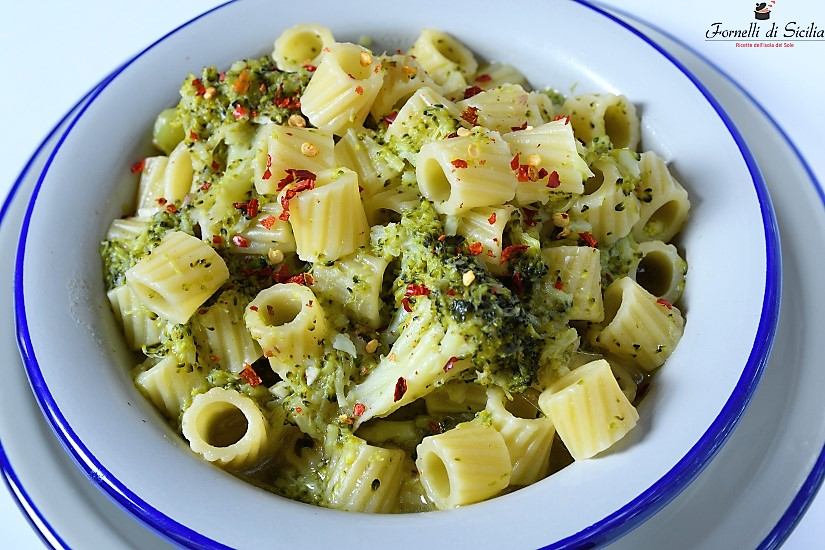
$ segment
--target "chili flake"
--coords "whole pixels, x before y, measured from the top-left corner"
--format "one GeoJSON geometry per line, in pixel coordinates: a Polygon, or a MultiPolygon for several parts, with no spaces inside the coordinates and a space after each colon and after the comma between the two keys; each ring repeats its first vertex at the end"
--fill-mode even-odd
{"type": "Polygon", "coordinates": [[[488,82],[492,80],[492,79],[491,75],[484,73],[486,74],[481,74],[477,76],[476,75],[475,81],[478,82],[488,82]]]}
{"type": "Polygon", "coordinates": [[[456,169],[463,169],[468,167],[468,164],[466,160],[460,159],[455,159],[451,161],[451,163],[456,169]]]}
{"type": "Polygon", "coordinates": [[[464,120],[469,124],[476,125],[478,121],[478,108],[469,106],[463,110],[460,116],[464,120]]]}
{"type": "Polygon", "coordinates": [[[571,118],[567,115],[563,115],[559,114],[559,115],[554,116],[552,120],[555,121],[564,120],[565,125],[569,124],[571,118]]]}
{"type": "Polygon", "coordinates": [[[668,309],[669,310],[673,308],[673,305],[668,301],[663,298],[658,298],[660,299],[657,299],[656,303],[662,305],[668,309]]]}
{"type": "Polygon", "coordinates": [[[189,137],[191,141],[198,141],[199,139],[199,137],[197,133],[193,131],[190,131],[189,137]]]}
{"type": "Polygon", "coordinates": [[[494,212],[489,216],[488,221],[488,222],[490,225],[494,225],[496,222],[496,213],[494,212]]]}
{"type": "Polygon", "coordinates": [[[239,376],[251,386],[254,387],[259,385],[263,382],[261,378],[248,362],[244,364],[244,369],[240,372],[239,376]]]}
{"type": "Polygon", "coordinates": [[[223,243],[223,239],[221,236],[217,235],[213,235],[212,238],[212,243],[218,245],[223,243]]]}
{"type": "Polygon", "coordinates": [[[166,205],[166,211],[171,214],[174,214],[178,212],[176,205],[172,203],[166,205]]]}
{"type": "Polygon", "coordinates": [[[588,232],[583,232],[579,234],[579,238],[588,246],[593,248],[597,247],[598,241],[594,238],[592,234],[588,232]]]}
{"type": "Polygon", "coordinates": [[[536,225],[535,217],[538,211],[533,209],[523,208],[522,211],[524,218],[525,223],[528,227],[532,227],[536,225]]]}
{"type": "Polygon", "coordinates": [[[407,285],[405,293],[405,296],[411,297],[414,296],[429,296],[430,290],[423,284],[412,283],[407,285]]]}
{"type": "Polygon", "coordinates": [[[240,119],[248,115],[248,111],[239,103],[237,103],[234,108],[233,111],[233,115],[236,120],[240,119]]]}
{"type": "Polygon", "coordinates": [[[538,174],[537,175],[539,180],[543,179],[548,176],[548,172],[546,169],[542,167],[538,172],[538,174]]]}
{"type": "Polygon", "coordinates": [[[203,96],[207,90],[200,79],[194,79],[192,82],[192,86],[195,88],[196,92],[196,96],[203,96]]]}
{"type": "Polygon", "coordinates": [[[528,246],[524,244],[519,244],[515,245],[510,245],[506,247],[502,250],[500,263],[504,263],[508,261],[512,257],[521,253],[527,250],[528,246]]]}
{"type": "Polygon", "coordinates": [[[156,199],[157,204],[161,206],[165,205],[167,202],[167,200],[163,197],[158,197],[160,198],[156,199]]]}
{"type": "Polygon", "coordinates": [[[510,163],[511,170],[518,170],[518,169],[520,165],[519,161],[520,159],[520,154],[516,153],[510,163]]]}
{"type": "Polygon", "coordinates": [[[410,313],[412,312],[412,308],[410,304],[409,298],[405,296],[406,297],[402,297],[401,304],[403,308],[406,312],[410,313]]]}
{"type": "Polygon", "coordinates": [[[355,91],[356,94],[358,95],[362,95],[364,94],[364,90],[362,86],[358,85],[360,86],[356,86],[355,91]]]}
{"type": "Polygon", "coordinates": [[[392,124],[395,120],[398,114],[398,112],[397,111],[393,111],[383,117],[383,120],[388,124],[392,124]]]}
{"type": "Polygon", "coordinates": [[[453,356],[448,359],[448,360],[443,367],[443,370],[445,373],[451,370],[454,366],[457,361],[459,361],[459,357],[453,356]]]}
{"type": "Polygon", "coordinates": [[[145,164],[145,159],[143,159],[136,162],[131,166],[130,170],[132,174],[136,174],[141,172],[144,170],[145,164]]]}
{"type": "Polygon", "coordinates": [[[234,91],[240,94],[244,94],[248,91],[249,83],[249,70],[244,68],[239,75],[233,86],[234,91]]]}
{"type": "Polygon", "coordinates": [[[232,238],[232,243],[236,246],[240,248],[248,248],[250,243],[246,238],[240,235],[234,235],[232,238]]]}
{"type": "Polygon", "coordinates": [[[309,72],[314,72],[318,69],[317,68],[315,65],[309,64],[305,64],[302,68],[309,72]]]}
{"type": "Polygon", "coordinates": [[[557,277],[554,283],[554,288],[558,290],[562,290],[563,288],[563,283],[560,277],[557,277]]]}
{"type": "Polygon", "coordinates": [[[525,121],[522,125],[514,127],[511,127],[511,131],[516,131],[525,130],[527,127],[527,121],[525,121]]]}
{"type": "Polygon", "coordinates": [[[553,170],[548,176],[548,180],[547,187],[550,188],[558,188],[560,185],[560,180],[559,175],[557,171],[553,170]]]}
{"type": "Polygon", "coordinates": [[[274,225],[277,221],[275,217],[271,215],[268,216],[260,220],[260,225],[264,227],[268,230],[271,230],[274,225]]]}
{"type": "Polygon", "coordinates": [[[293,283],[305,286],[310,286],[314,283],[314,279],[311,274],[304,272],[290,277],[285,281],[288,283],[293,283]]]}
{"type": "Polygon", "coordinates": [[[403,397],[407,390],[407,382],[403,377],[399,377],[395,385],[394,396],[394,402],[399,401],[403,397]]]}
{"type": "Polygon", "coordinates": [[[249,308],[250,310],[254,311],[258,311],[258,307],[254,305],[250,305],[249,308]]]}
{"type": "Polygon", "coordinates": [[[483,250],[483,244],[478,241],[476,241],[472,243],[467,247],[469,253],[474,256],[477,255],[481,254],[483,250]]]}
{"type": "Polygon", "coordinates": [[[353,408],[353,416],[360,417],[364,413],[366,409],[365,405],[359,402],[356,402],[353,408]]]}
{"type": "Polygon", "coordinates": [[[476,86],[471,86],[467,88],[466,88],[464,92],[464,99],[468,99],[482,92],[483,91],[480,87],[476,86]]]}

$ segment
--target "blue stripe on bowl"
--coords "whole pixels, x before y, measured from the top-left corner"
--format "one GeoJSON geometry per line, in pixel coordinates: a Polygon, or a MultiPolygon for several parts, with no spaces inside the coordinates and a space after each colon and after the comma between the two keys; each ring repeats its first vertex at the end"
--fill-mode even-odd
{"type": "MultiPolygon", "coordinates": [[[[686,75],[712,106],[731,134],[741,153],[751,175],[760,206],[766,241],[766,284],[760,321],[755,341],[741,377],[721,412],[696,444],[669,472],[628,504],[595,524],[546,548],[590,547],[608,542],[631,530],[675,497],[703,469],[725,441],[745,410],[764,369],[772,345],[778,319],[781,276],[781,264],[777,225],[765,183],[747,146],[730,118],[711,94],[682,64],[645,35],[602,9],[583,0],[576,0],[579,4],[609,19],[642,39],[686,75]]],[[[105,86],[94,93],[89,102],[67,129],[49,158],[37,183],[24,219],[16,260],[15,297],[18,343],[36,396],[49,421],[66,447],[83,468],[88,476],[96,482],[117,502],[160,534],[182,544],[206,548],[227,548],[178,522],[149,505],[112,475],[89,450],[70,427],[55,402],[42,376],[28,331],[22,285],[26,238],[33,208],[39,191],[54,157],[76,122],[105,86]]],[[[113,77],[161,41],[197,20],[238,0],[231,0],[185,23],[158,40],[127,62],[113,77]]]]}

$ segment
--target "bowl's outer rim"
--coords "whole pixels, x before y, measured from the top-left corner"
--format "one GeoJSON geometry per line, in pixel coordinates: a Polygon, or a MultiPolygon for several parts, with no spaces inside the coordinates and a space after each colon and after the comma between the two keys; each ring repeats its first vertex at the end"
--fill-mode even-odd
{"type": "MultiPolygon", "coordinates": [[[[742,416],[760,379],[771,350],[777,327],[781,286],[781,255],[777,223],[766,185],[751,152],[732,120],[705,86],[679,61],[643,33],[604,9],[585,0],[572,1],[603,16],[636,36],[669,61],[686,76],[705,98],[723,122],[740,151],[753,181],[761,212],[766,244],[766,278],[761,315],[753,347],[737,384],[715,420],[682,459],[657,481],[623,507],[585,529],[550,544],[547,548],[568,548],[604,544],[630,531],[678,495],[704,468],[718,451],[742,416]]],[[[23,268],[28,230],[35,203],[52,162],[75,125],[102,90],[126,68],[155,46],[180,30],[239,0],[230,0],[204,12],[170,31],[135,55],[112,73],[111,78],[94,90],[89,99],[68,126],[48,158],[35,186],[22,223],[15,268],[14,297],[18,344],[33,391],[44,414],[61,441],[89,478],[96,482],[113,500],[155,531],[176,543],[205,548],[229,548],[223,544],[207,537],[167,516],[144,501],[116,478],[104,467],[77,436],[61,412],[46,384],[35,355],[27,324],[23,286],[23,268]]]]}

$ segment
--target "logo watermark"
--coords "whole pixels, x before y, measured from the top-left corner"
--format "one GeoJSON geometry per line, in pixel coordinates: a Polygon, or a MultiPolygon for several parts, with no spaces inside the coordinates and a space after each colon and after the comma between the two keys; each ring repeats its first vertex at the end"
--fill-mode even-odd
{"type": "Polygon", "coordinates": [[[793,48],[796,42],[811,42],[820,41],[825,42],[825,26],[821,26],[815,21],[802,21],[790,20],[779,22],[775,20],[771,22],[771,17],[776,11],[777,0],[769,0],[765,2],[757,2],[753,10],[753,20],[748,23],[735,24],[731,25],[726,22],[717,22],[711,23],[705,32],[705,41],[735,42],[737,47],[793,48]]]}

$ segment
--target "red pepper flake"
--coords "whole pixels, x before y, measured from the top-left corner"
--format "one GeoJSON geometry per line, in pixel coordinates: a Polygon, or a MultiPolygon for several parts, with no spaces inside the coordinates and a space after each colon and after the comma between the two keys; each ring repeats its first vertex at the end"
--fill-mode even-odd
{"type": "Polygon", "coordinates": [[[309,64],[305,64],[302,68],[309,72],[314,72],[318,69],[317,68],[315,65],[309,64]]]}
{"type": "Polygon", "coordinates": [[[538,172],[537,176],[539,180],[543,179],[548,176],[548,171],[544,168],[542,167],[538,172]]]}
{"type": "Polygon", "coordinates": [[[216,355],[213,354],[209,356],[209,358],[212,362],[216,363],[220,362],[220,357],[216,355]]]}
{"type": "Polygon", "coordinates": [[[399,377],[395,385],[394,396],[394,402],[399,401],[403,397],[407,390],[407,382],[403,377],[399,377]]]}
{"type": "Polygon", "coordinates": [[[554,288],[558,290],[562,290],[563,288],[563,283],[559,276],[557,277],[554,283],[554,288]]]}
{"type": "Polygon", "coordinates": [[[548,176],[548,180],[547,187],[554,189],[560,187],[560,180],[559,175],[557,171],[553,170],[548,176]]]}
{"type": "Polygon", "coordinates": [[[452,159],[451,164],[457,169],[463,169],[468,167],[468,164],[466,160],[460,159],[452,159]]]}
{"type": "Polygon", "coordinates": [[[312,172],[308,170],[298,169],[286,169],[285,171],[287,175],[283,179],[278,182],[277,189],[279,192],[289,184],[298,181],[299,183],[303,180],[311,180],[314,182],[316,175],[312,172]]]}
{"type": "Polygon", "coordinates": [[[260,385],[263,381],[253,368],[247,363],[244,364],[244,369],[240,372],[239,376],[248,384],[253,387],[260,385]]]}
{"type": "Polygon", "coordinates": [[[220,165],[217,161],[213,160],[211,163],[211,167],[213,171],[218,171],[220,167],[220,165]]]}
{"type": "Polygon", "coordinates": [[[266,163],[266,167],[269,168],[271,167],[272,162],[272,158],[270,154],[267,154],[266,163]]]}
{"type": "Polygon", "coordinates": [[[262,180],[268,180],[271,178],[272,174],[270,168],[266,168],[266,169],[262,176],[262,180]]]}
{"type": "Polygon", "coordinates": [[[260,225],[264,227],[268,230],[271,230],[274,225],[277,221],[275,217],[271,215],[270,215],[259,221],[260,225]]]}
{"type": "Polygon", "coordinates": [[[464,120],[469,124],[476,125],[478,121],[478,108],[469,106],[463,110],[460,116],[464,120]]]}
{"type": "Polygon", "coordinates": [[[459,357],[453,356],[448,359],[448,360],[443,367],[443,370],[445,373],[451,370],[454,366],[457,361],[459,361],[459,357]]]}
{"type": "Polygon", "coordinates": [[[305,286],[310,286],[314,283],[314,279],[311,274],[307,273],[300,273],[288,278],[285,282],[289,283],[293,283],[305,286]]]}
{"type": "Polygon", "coordinates": [[[522,277],[520,271],[515,271],[511,279],[514,287],[515,292],[520,295],[524,292],[524,287],[522,277]]]}
{"type": "Polygon", "coordinates": [[[236,120],[238,120],[248,115],[248,111],[239,103],[237,104],[236,104],[233,110],[233,115],[236,120]]]}
{"type": "Polygon", "coordinates": [[[207,191],[210,189],[211,185],[211,183],[209,182],[205,182],[200,186],[200,190],[203,191],[207,191]]]}
{"type": "Polygon", "coordinates": [[[250,305],[249,308],[250,310],[254,311],[258,311],[258,307],[254,305],[250,305]]]}
{"type": "Polygon", "coordinates": [[[221,236],[217,235],[213,235],[212,238],[212,243],[218,245],[222,244],[223,243],[223,239],[221,236]]]}
{"type": "Polygon", "coordinates": [[[405,296],[409,297],[416,296],[429,296],[430,290],[423,284],[412,283],[407,285],[405,293],[405,296]]]}
{"type": "Polygon", "coordinates": [[[494,212],[489,216],[488,221],[488,222],[490,225],[494,225],[496,222],[496,213],[494,212]]]}
{"type": "Polygon", "coordinates": [[[259,209],[259,201],[253,198],[248,201],[246,209],[246,213],[247,217],[252,218],[256,217],[258,213],[259,209]]]}
{"type": "Polygon", "coordinates": [[[598,241],[594,238],[592,234],[588,232],[583,232],[579,234],[579,238],[588,246],[593,248],[597,247],[598,241]]]}
{"type": "Polygon", "coordinates": [[[175,214],[178,210],[175,204],[171,203],[166,205],[166,211],[171,214],[175,214]]]}
{"type": "Polygon", "coordinates": [[[232,238],[232,243],[236,246],[240,248],[248,248],[250,243],[246,238],[240,235],[234,235],[232,238]]]}
{"type": "Polygon", "coordinates": [[[356,86],[355,91],[356,94],[358,95],[362,95],[364,94],[364,90],[362,86],[358,85],[360,86],[356,86]]]}
{"type": "Polygon", "coordinates": [[[353,411],[353,416],[358,417],[359,417],[363,415],[366,409],[366,406],[362,403],[358,402],[354,404],[353,411]]]}
{"type": "Polygon", "coordinates": [[[249,85],[249,76],[250,74],[249,69],[243,69],[238,76],[238,77],[233,86],[234,91],[240,94],[244,94],[248,91],[249,85]]]}
{"type": "Polygon", "coordinates": [[[522,211],[524,218],[525,223],[528,227],[532,227],[536,225],[535,217],[538,211],[533,209],[523,208],[522,211]]]}
{"type": "Polygon", "coordinates": [[[475,80],[476,82],[480,82],[482,83],[491,81],[492,79],[491,75],[484,73],[486,74],[481,74],[476,77],[475,80]]]}
{"type": "Polygon", "coordinates": [[[167,203],[167,200],[163,197],[159,197],[156,201],[158,205],[163,206],[167,203]]]}
{"type": "Polygon", "coordinates": [[[452,297],[453,296],[454,296],[458,293],[452,288],[448,288],[446,292],[447,295],[452,297]]]}
{"type": "Polygon", "coordinates": [[[404,310],[409,313],[412,312],[412,308],[408,297],[403,297],[401,301],[401,304],[404,310]]]}
{"type": "Polygon", "coordinates": [[[471,86],[467,88],[466,88],[464,92],[464,99],[468,99],[482,92],[483,91],[480,87],[476,86],[471,86]]]}
{"type": "Polygon", "coordinates": [[[519,161],[520,157],[519,153],[516,153],[514,157],[512,159],[510,163],[511,170],[518,170],[520,165],[519,161]]]}
{"type": "Polygon", "coordinates": [[[139,173],[143,171],[145,166],[145,159],[141,159],[133,164],[130,169],[131,173],[135,174],[139,173]]]}
{"type": "Polygon", "coordinates": [[[657,299],[656,303],[662,305],[668,309],[669,310],[673,308],[673,305],[668,301],[662,298],[658,298],[660,299],[657,299]]]}
{"type": "Polygon", "coordinates": [[[467,247],[469,253],[474,256],[477,255],[481,254],[483,250],[483,246],[481,242],[476,241],[472,243],[467,247]]]}
{"type": "MultiPolygon", "coordinates": [[[[303,177],[303,175],[297,176],[294,174],[305,173],[311,176],[311,178],[299,179],[293,187],[287,190],[285,194],[281,197],[282,212],[278,218],[284,221],[288,221],[290,216],[289,209],[289,201],[302,191],[314,189],[315,185],[315,175],[307,170],[295,170],[289,169],[287,178],[283,178],[282,182],[288,179],[294,179],[297,177],[303,177]]],[[[280,182],[279,189],[280,191],[280,182]]]]}
{"type": "Polygon", "coordinates": [[[395,120],[398,114],[398,111],[393,111],[383,117],[383,120],[388,124],[392,124],[395,120]]]}
{"type": "Polygon", "coordinates": [[[224,82],[226,77],[226,75],[225,71],[221,71],[218,76],[218,78],[220,82],[224,82]]]}
{"type": "Polygon", "coordinates": [[[527,250],[528,246],[524,244],[519,244],[515,245],[510,245],[506,247],[502,250],[500,263],[504,263],[508,261],[512,257],[521,253],[527,250]]]}
{"type": "Polygon", "coordinates": [[[196,91],[196,96],[202,96],[206,93],[206,89],[205,87],[200,79],[195,79],[191,82],[196,91]]]}
{"type": "Polygon", "coordinates": [[[191,141],[197,141],[199,140],[199,136],[196,132],[192,131],[191,130],[189,136],[191,141]]]}
{"type": "Polygon", "coordinates": [[[514,127],[511,127],[511,131],[516,131],[525,130],[527,127],[527,121],[525,121],[522,125],[514,127]]]}
{"type": "Polygon", "coordinates": [[[458,133],[456,132],[452,132],[446,136],[446,139],[450,139],[458,137],[458,133]]]}
{"type": "Polygon", "coordinates": [[[560,114],[553,117],[552,121],[564,120],[566,126],[570,121],[570,117],[566,115],[562,115],[560,114]]]}
{"type": "Polygon", "coordinates": [[[298,406],[300,407],[295,407],[294,411],[295,411],[296,414],[298,414],[302,413],[302,407],[298,406]]]}

